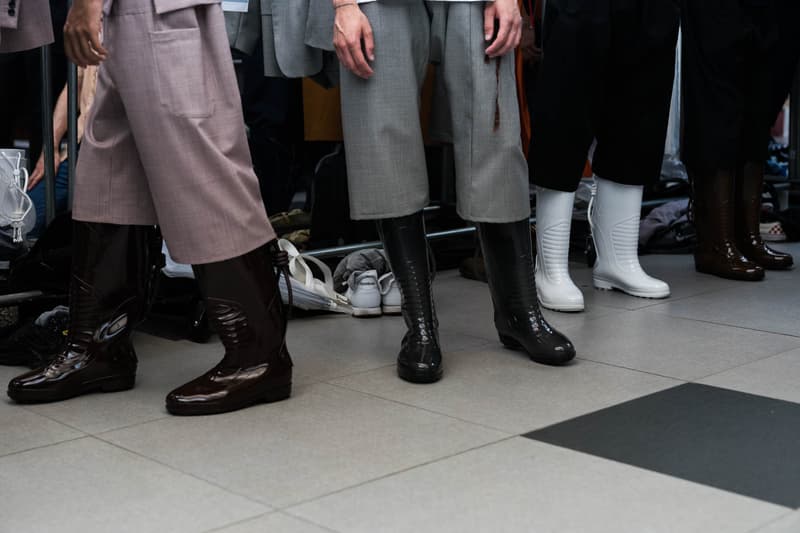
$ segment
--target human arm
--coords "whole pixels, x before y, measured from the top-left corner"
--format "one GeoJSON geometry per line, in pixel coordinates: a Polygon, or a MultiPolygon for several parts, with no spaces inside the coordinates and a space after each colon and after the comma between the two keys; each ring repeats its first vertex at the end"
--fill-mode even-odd
{"type": "Polygon", "coordinates": [[[367,18],[358,6],[355,0],[333,0],[335,12],[334,33],[334,45],[338,58],[344,67],[360,77],[366,79],[372,76],[373,71],[368,61],[374,61],[374,41],[372,28],[367,18]]]}

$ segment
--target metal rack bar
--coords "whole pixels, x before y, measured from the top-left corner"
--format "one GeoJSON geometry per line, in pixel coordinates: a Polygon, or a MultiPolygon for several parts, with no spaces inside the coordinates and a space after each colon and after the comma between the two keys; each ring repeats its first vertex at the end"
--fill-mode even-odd
{"type": "MultiPolygon", "coordinates": [[[[51,50],[50,45],[46,45],[41,48],[40,72],[42,85],[41,90],[42,136],[42,142],[45,166],[45,178],[46,220],[49,225],[55,216],[55,180],[54,171],[55,157],[53,141],[53,129],[52,114],[53,110],[52,99],[51,60],[51,50]]],[[[36,157],[33,153],[30,157],[36,157]]]]}
{"type": "Polygon", "coordinates": [[[790,99],[790,156],[789,165],[790,163],[789,173],[790,179],[796,180],[800,178],[800,64],[798,67],[790,99]]]}

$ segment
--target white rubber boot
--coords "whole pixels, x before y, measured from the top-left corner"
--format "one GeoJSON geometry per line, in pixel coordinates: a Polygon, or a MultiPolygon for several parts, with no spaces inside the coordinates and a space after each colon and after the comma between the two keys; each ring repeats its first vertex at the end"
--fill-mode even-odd
{"type": "Polygon", "coordinates": [[[537,247],[535,277],[540,304],[547,309],[568,312],[576,312],[585,310],[583,294],[570,278],[568,267],[568,260],[574,193],[570,193],[537,187],[536,192],[536,241],[537,247]]]}
{"type": "Polygon", "coordinates": [[[647,275],[641,267],[638,256],[638,241],[643,187],[626,185],[595,177],[596,191],[592,199],[589,216],[597,257],[593,273],[594,288],[606,290],[616,289],[631,295],[644,298],[667,298],[670,294],[670,289],[667,283],[647,275]]]}

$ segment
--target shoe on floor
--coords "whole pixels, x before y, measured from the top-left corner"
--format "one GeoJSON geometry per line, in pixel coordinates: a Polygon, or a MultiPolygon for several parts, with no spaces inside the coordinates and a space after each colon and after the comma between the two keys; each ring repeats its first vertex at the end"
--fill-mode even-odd
{"type": "Polygon", "coordinates": [[[774,222],[770,222],[760,223],[760,233],[762,240],[770,242],[781,242],[786,241],[787,237],[779,220],[774,222]]]}
{"type": "Polygon", "coordinates": [[[381,309],[383,314],[392,315],[398,315],[402,313],[402,298],[400,290],[393,273],[390,272],[380,277],[378,283],[381,295],[381,309]]]}
{"type": "Polygon", "coordinates": [[[64,306],[59,306],[53,310],[42,314],[39,318],[20,327],[7,338],[0,341],[0,365],[17,366],[26,366],[32,369],[45,365],[52,361],[65,347],[69,322],[69,310],[64,306]]]}
{"type": "Polygon", "coordinates": [[[593,272],[593,284],[598,289],[607,290],[616,289],[636,297],[660,299],[670,296],[670,289],[668,284],[645,273],[641,266],[638,256],[638,244],[643,187],[627,185],[596,177],[596,193],[589,211],[589,219],[597,254],[597,258],[593,272]]]}
{"type": "Polygon", "coordinates": [[[351,303],[353,316],[361,318],[379,316],[382,314],[382,295],[379,286],[377,271],[372,270],[361,272],[352,272],[346,283],[348,287],[345,295],[351,303]]]}

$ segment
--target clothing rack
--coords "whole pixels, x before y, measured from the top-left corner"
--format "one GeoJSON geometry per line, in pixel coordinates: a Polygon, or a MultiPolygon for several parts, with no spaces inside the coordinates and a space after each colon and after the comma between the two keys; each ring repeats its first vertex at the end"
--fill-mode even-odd
{"type": "Polygon", "coordinates": [[[800,63],[796,72],[795,80],[791,94],[790,105],[790,151],[789,172],[790,180],[796,182],[800,181],[800,63]]]}

